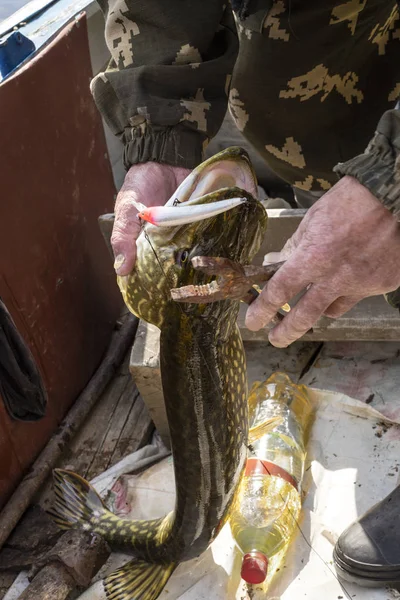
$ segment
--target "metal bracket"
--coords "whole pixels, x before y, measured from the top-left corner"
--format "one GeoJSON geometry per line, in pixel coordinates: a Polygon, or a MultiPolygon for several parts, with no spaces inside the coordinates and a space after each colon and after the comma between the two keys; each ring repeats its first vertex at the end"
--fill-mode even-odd
{"type": "Polygon", "coordinates": [[[0,40],[0,82],[8,76],[32,54],[33,54],[36,48],[33,42],[19,31],[15,31],[6,38],[0,40]]]}

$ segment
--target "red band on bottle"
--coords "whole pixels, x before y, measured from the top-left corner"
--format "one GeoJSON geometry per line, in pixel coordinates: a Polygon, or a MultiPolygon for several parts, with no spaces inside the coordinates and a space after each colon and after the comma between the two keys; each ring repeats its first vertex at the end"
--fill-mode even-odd
{"type": "Polygon", "coordinates": [[[247,461],[245,471],[245,476],[258,475],[268,475],[280,477],[289,483],[298,491],[298,485],[295,479],[284,469],[273,463],[268,461],[255,458],[248,458],[247,461]]]}

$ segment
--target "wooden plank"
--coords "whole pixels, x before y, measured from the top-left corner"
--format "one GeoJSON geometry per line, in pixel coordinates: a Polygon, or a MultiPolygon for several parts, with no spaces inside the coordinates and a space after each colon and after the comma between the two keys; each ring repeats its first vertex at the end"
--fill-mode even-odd
{"type": "MultiPolygon", "coordinates": [[[[114,378],[105,390],[83,426],[73,439],[70,445],[68,452],[65,452],[57,467],[69,469],[78,473],[87,478],[91,466],[101,448],[108,431],[110,423],[124,389],[131,382],[131,377],[129,371],[129,352],[114,378]]],[[[52,501],[52,482],[50,477],[44,489],[40,495],[40,504],[45,510],[52,501]]]]}
{"type": "Polygon", "coordinates": [[[130,361],[130,371],[159,434],[165,444],[169,447],[169,429],[166,414],[162,389],[161,375],[159,363],[159,354],[160,332],[158,328],[142,321],[140,321],[132,350],[130,361]]]}
{"type": "Polygon", "coordinates": [[[90,420],[77,437],[71,449],[78,466],[80,473],[90,480],[117,462],[128,454],[137,450],[148,442],[154,429],[153,423],[129,371],[129,357],[128,355],[117,376],[103,396],[102,401],[97,406],[90,420]]]}
{"type": "Polygon", "coordinates": [[[293,235],[307,211],[304,209],[267,209],[268,221],[267,231],[260,249],[253,261],[256,264],[263,264],[264,255],[270,252],[277,252],[281,250],[288,239],[293,235]]]}
{"type": "Polygon", "coordinates": [[[141,448],[149,442],[154,431],[154,424],[151,418],[148,410],[141,396],[138,395],[129,414],[111,459],[111,464],[116,464],[119,460],[141,448]]]}
{"type": "Polygon", "coordinates": [[[101,448],[121,396],[124,390],[130,381],[129,375],[121,370],[105,391],[100,400],[97,404],[85,425],[72,442],[69,455],[63,458],[63,466],[75,471],[87,478],[89,472],[92,464],[101,448]]]}
{"type": "Polygon", "coordinates": [[[134,382],[129,371],[129,353],[115,378],[105,391],[82,430],[78,433],[71,445],[68,455],[64,456],[60,466],[74,470],[90,480],[117,462],[126,455],[138,449],[148,442],[154,429],[154,425],[134,382]]]}
{"type": "Polygon", "coordinates": [[[113,454],[120,438],[121,432],[125,425],[132,407],[139,395],[135,384],[131,378],[123,376],[126,383],[123,387],[114,410],[107,426],[102,440],[87,471],[86,477],[89,481],[109,468],[113,454]]]}
{"type": "MultiPolygon", "coordinates": [[[[383,296],[375,296],[362,301],[350,311],[338,319],[322,318],[313,326],[313,333],[303,336],[302,340],[309,341],[400,341],[400,312],[388,305],[383,296]]],[[[269,326],[256,332],[249,331],[244,324],[247,307],[242,304],[239,316],[239,326],[243,339],[247,341],[259,342],[268,340],[269,326]]]]}
{"type": "Polygon", "coordinates": [[[111,419],[102,443],[98,450],[94,459],[87,473],[87,478],[90,480],[109,468],[112,465],[128,454],[135,451],[147,443],[154,429],[154,425],[139,393],[135,383],[131,377],[127,374],[128,382],[121,395],[111,419]]]}

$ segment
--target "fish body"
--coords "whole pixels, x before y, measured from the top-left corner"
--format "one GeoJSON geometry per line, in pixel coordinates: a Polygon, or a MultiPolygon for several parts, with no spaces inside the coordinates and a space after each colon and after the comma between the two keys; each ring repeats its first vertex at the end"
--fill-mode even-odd
{"type": "MultiPolygon", "coordinates": [[[[266,213],[261,203],[254,198],[256,183],[247,154],[242,150],[235,148],[226,150],[199,166],[177,190],[177,200],[198,206],[239,197],[246,199],[227,212],[193,223],[159,228],[147,222],[137,241],[137,261],[132,274],[117,279],[126,304],[135,315],[160,328],[160,362],[163,390],[170,432],[176,483],[176,502],[174,511],[163,518],[147,521],[130,521],[118,518],[108,511],[90,485],[73,472],[55,471],[56,500],[52,515],[61,527],[80,527],[102,534],[112,547],[134,553],[137,558],[106,578],[104,582],[107,598],[114,600],[153,600],[157,597],[178,563],[196,557],[208,547],[226,520],[245,465],[248,428],[247,385],[245,355],[237,323],[239,301],[229,299],[209,304],[178,304],[171,299],[170,289],[192,284],[208,284],[212,278],[192,268],[191,259],[196,256],[222,256],[243,264],[250,262],[260,246],[266,225],[266,213]],[[237,180],[244,188],[234,187],[237,180]],[[221,188],[221,181],[231,186],[221,188]]],[[[176,198],[169,201],[170,207],[176,198]]]]}

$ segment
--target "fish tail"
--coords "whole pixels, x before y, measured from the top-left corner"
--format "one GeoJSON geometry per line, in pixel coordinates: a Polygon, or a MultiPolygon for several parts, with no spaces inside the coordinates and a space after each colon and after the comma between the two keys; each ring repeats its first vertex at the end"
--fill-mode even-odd
{"type": "Polygon", "coordinates": [[[84,479],[74,472],[60,469],[53,470],[55,500],[52,508],[47,511],[58,526],[62,529],[80,528],[85,529],[94,528],[99,522],[101,516],[108,512],[103,503],[100,497],[91,485],[84,479]]]}
{"type": "Polygon", "coordinates": [[[135,559],[109,575],[104,581],[104,586],[107,600],[155,600],[162,591],[177,565],[174,562],[166,565],[153,564],[140,560],[135,559]]]}

